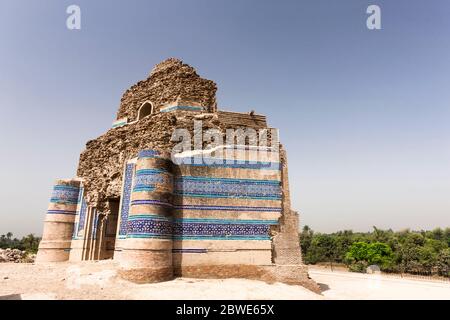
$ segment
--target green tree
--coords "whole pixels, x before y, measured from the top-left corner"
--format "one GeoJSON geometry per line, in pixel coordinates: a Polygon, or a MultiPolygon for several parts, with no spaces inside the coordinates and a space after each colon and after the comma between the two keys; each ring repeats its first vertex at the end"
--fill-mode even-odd
{"type": "Polygon", "coordinates": [[[314,264],[318,262],[326,262],[330,263],[330,267],[333,268],[333,262],[335,262],[336,256],[336,243],[335,239],[332,235],[322,234],[318,234],[311,240],[311,245],[306,256],[306,259],[309,263],[314,264]]]}
{"type": "Polygon", "coordinates": [[[345,256],[350,247],[353,243],[354,241],[353,236],[353,232],[350,230],[346,230],[338,232],[335,235],[336,248],[336,252],[335,256],[336,262],[343,263],[345,260],[345,256]]]}
{"type": "Polygon", "coordinates": [[[387,230],[378,229],[377,227],[373,226],[373,230],[374,230],[371,237],[372,238],[372,242],[379,242],[388,243],[391,238],[392,238],[393,232],[392,230],[387,230]]]}
{"type": "Polygon", "coordinates": [[[35,253],[37,252],[39,243],[41,239],[38,237],[34,236],[34,234],[30,234],[26,236],[21,239],[13,238],[13,233],[9,232],[5,235],[0,235],[0,248],[4,249],[8,248],[15,249],[24,250],[35,253]]]}
{"type": "Polygon", "coordinates": [[[364,272],[365,268],[369,265],[376,264],[382,269],[387,269],[391,268],[393,264],[393,260],[394,256],[392,250],[389,245],[379,242],[370,243],[360,242],[355,242],[350,248],[346,255],[346,260],[349,265],[351,270],[354,271],[364,272]]]}
{"type": "Polygon", "coordinates": [[[437,228],[431,231],[432,237],[431,235],[432,239],[442,241],[444,238],[444,230],[441,229],[441,228],[437,228]]]}
{"type": "Polygon", "coordinates": [[[37,252],[40,240],[40,238],[34,236],[34,234],[30,234],[25,237],[22,238],[21,243],[21,244],[23,248],[22,250],[24,250],[35,253],[37,252]]]}
{"type": "Polygon", "coordinates": [[[440,274],[448,277],[448,261],[450,238],[450,228],[437,228],[431,231],[410,231],[409,229],[397,232],[390,230],[382,230],[374,227],[372,232],[360,233],[355,233],[349,230],[328,234],[315,233],[306,225],[300,236],[304,262],[310,264],[322,262],[336,263],[345,262],[351,270],[363,272],[369,264],[378,264],[383,271],[396,272],[440,274]]]}
{"type": "Polygon", "coordinates": [[[364,272],[368,264],[366,260],[367,256],[368,247],[368,243],[359,241],[352,244],[345,256],[345,260],[351,271],[358,272],[364,272]]]}
{"type": "Polygon", "coordinates": [[[375,264],[380,266],[382,270],[390,269],[392,267],[394,259],[394,255],[392,249],[388,244],[380,242],[376,242],[368,245],[367,252],[367,261],[369,265],[375,264]]]}
{"type": "Polygon", "coordinates": [[[300,234],[300,242],[302,254],[305,257],[307,254],[311,245],[311,244],[314,234],[313,230],[308,227],[310,226],[305,225],[303,228],[301,233],[300,234]]]}
{"type": "Polygon", "coordinates": [[[444,231],[444,240],[447,244],[448,247],[450,247],[450,228],[446,228],[444,231]]]}
{"type": "Polygon", "coordinates": [[[436,265],[437,265],[438,274],[442,276],[450,277],[450,248],[446,248],[446,249],[441,250],[437,257],[437,261],[436,265]]]}

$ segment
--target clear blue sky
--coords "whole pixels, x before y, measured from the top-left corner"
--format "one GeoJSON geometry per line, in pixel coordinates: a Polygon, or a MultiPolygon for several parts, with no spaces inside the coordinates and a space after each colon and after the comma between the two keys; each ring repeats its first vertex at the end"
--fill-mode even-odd
{"type": "Polygon", "coordinates": [[[450,225],[450,4],[447,0],[419,1],[344,0],[340,1],[227,1],[223,0],[133,1],[48,1],[2,0],[0,8],[0,178],[0,234],[12,230],[17,236],[32,232],[40,235],[53,180],[75,176],[79,154],[87,141],[105,132],[114,119],[123,91],[139,80],[146,78],[153,65],[168,57],[178,57],[195,67],[201,75],[217,82],[219,107],[236,111],[255,110],[268,116],[270,126],[281,128],[281,138],[288,151],[293,206],[301,213],[301,224],[326,232],[342,229],[370,230],[373,225],[380,227],[424,229],[450,225]],[[80,5],[82,12],[82,30],[70,32],[66,27],[66,7],[71,4],[80,5]],[[382,31],[369,31],[366,27],[366,9],[369,4],[378,4],[382,11],[382,31]]]}

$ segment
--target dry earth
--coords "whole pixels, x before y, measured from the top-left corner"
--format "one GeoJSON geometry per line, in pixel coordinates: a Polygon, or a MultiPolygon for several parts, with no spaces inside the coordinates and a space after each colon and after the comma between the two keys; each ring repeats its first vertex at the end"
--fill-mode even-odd
{"type": "Polygon", "coordinates": [[[411,300],[426,300],[431,299],[450,300],[450,281],[446,280],[440,280],[405,278],[398,276],[353,273],[346,271],[331,271],[327,269],[313,267],[309,269],[310,276],[321,286],[323,296],[327,299],[370,299],[375,300],[380,299],[397,300],[402,299],[411,300]]]}
{"type": "Polygon", "coordinates": [[[0,264],[0,299],[58,299],[223,299],[227,300],[238,299],[381,299],[450,299],[450,282],[438,281],[427,281],[395,278],[383,276],[355,274],[341,271],[331,272],[322,268],[311,268],[310,273],[311,277],[319,283],[324,290],[321,296],[301,287],[278,283],[270,285],[260,281],[241,279],[228,279],[222,280],[181,278],[161,283],[139,285],[116,278],[115,265],[113,261],[48,264],[44,265],[4,263],[0,264]]]}

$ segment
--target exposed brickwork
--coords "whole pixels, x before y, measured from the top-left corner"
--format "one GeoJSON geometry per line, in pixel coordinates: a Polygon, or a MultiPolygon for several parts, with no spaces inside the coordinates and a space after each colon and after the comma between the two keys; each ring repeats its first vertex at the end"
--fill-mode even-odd
{"type": "Polygon", "coordinates": [[[197,103],[206,108],[205,111],[212,112],[216,110],[216,100],[215,96],[217,87],[213,81],[201,78],[196,72],[194,68],[177,59],[171,58],[156,65],[146,80],[140,81],[125,92],[122,98],[119,110],[117,114],[117,119],[125,118],[127,117],[130,122],[136,119],[139,107],[147,100],[151,101],[156,112],[164,105],[177,101],[182,105],[184,104],[197,103]]]}
{"type": "Polygon", "coordinates": [[[255,115],[257,114],[252,115],[243,113],[230,112],[224,111],[218,111],[218,116],[220,121],[224,126],[229,127],[235,127],[244,126],[253,128],[257,129],[262,128],[266,128],[267,126],[266,117],[261,115],[255,115]]]}
{"type": "Polygon", "coordinates": [[[137,283],[148,283],[165,281],[172,280],[174,277],[172,268],[141,268],[137,269],[118,269],[118,276],[126,280],[131,281],[137,283]]]}
{"type": "Polygon", "coordinates": [[[288,265],[301,264],[302,262],[298,231],[299,226],[298,215],[295,211],[291,210],[289,185],[288,176],[288,169],[286,151],[281,149],[280,158],[281,156],[282,172],[283,207],[283,213],[279,221],[279,228],[276,232],[272,242],[273,252],[273,262],[280,265],[288,265]]]}

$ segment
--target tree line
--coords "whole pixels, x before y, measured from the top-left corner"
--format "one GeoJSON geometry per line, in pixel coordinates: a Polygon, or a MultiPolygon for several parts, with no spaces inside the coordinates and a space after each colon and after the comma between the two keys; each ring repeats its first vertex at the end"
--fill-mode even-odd
{"type": "MultiPolygon", "coordinates": [[[[303,259],[306,264],[328,263],[332,266],[336,264],[345,264],[351,271],[364,272],[369,265],[378,265],[383,272],[434,275],[450,277],[450,228],[443,229],[439,228],[429,231],[414,231],[406,230],[395,232],[391,230],[383,230],[373,227],[373,231],[364,233],[346,230],[328,234],[315,232],[306,225],[299,235],[303,259]]],[[[40,238],[30,234],[19,239],[13,237],[13,233],[9,232],[0,236],[0,249],[12,248],[33,253],[37,253],[40,238]]]]}
{"type": "Polygon", "coordinates": [[[362,233],[349,230],[341,231],[329,234],[315,232],[306,225],[300,233],[300,241],[303,259],[306,264],[328,263],[333,267],[333,263],[344,264],[348,266],[349,270],[357,272],[365,272],[368,265],[377,265],[383,272],[416,274],[425,275],[438,275],[450,278],[450,228],[443,229],[439,228],[429,231],[414,231],[406,230],[395,232],[391,230],[383,230],[373,227],[373,232],[362,233]]]}
{"type": "Polygon", "coordinates": [[[35,234],[30,234],[19,239],[17,238],[13,238],[13,233],[9,232],[8,233],[0,235],[0,249],[5,249],[9,248],[14,249],[18,249],[22,251],[26,251],[32,253],[37,253],[39,244],[41,238],[33,235],[35,234]]]}

